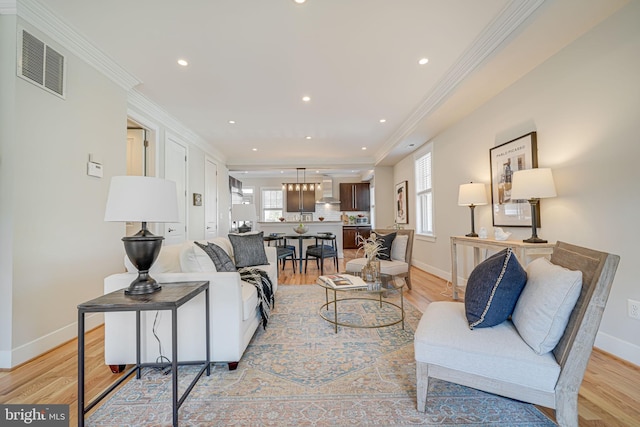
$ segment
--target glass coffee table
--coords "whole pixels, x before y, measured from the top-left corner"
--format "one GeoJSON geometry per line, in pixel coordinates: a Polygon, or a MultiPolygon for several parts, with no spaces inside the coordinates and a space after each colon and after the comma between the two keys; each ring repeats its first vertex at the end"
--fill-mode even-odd
{"type": "MultiPolygon", "coordinates": [[[[405,317],[403,291],[406,284],[404,278],[386,274],[380,274],[379,280],[375,282],[366,282],[367,287],[357,288],[344,288],[334,287],[318,279],[316,283],[325,289],[326,302],[319,308],[319,315],[328,322],[334,325],[335,332],[338,333],[338,326],[342,326],[356,328],[381,328],[391,326],[400,323],[403,330],[405,317]],[[339,320],[338,302],[352,301],[353,300],[370,300],[378,302],[379,308],[383,308],[383,305],[390,306],[398,309],[398,317],[385,321],[369,324],[364,323],[360,324],[343,319],[339,320]],[[391,295],[394,295],[399,292],[400,300],[399,305],[386,299],[391,295]],[[333,305],[333,313],[330,312],[330,305],[333,305]],[[334,296],[330,300],[330,294],[334,296]]],[[[361,277],[359,273],[350,272],[338,274],[348,274],[361,277]]]]}

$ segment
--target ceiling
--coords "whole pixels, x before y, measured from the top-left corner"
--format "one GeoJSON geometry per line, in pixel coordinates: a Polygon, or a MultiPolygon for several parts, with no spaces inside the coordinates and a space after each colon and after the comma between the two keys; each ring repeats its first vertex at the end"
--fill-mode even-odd
{"type": "Polygon", "coordinates": [[[295,174],[296,166],[331,175],[361,173],[377,165],[392,165],[476,108],[628,2],[625,0],[307,0],[303,5],[290,0],[196,0],[181,2],[160,0],[36,0],[142,82],[134,88],[222,153],[230,171],[245,171],[256,176],[281,175],[281,171],[295,174]],[[185,68],[176,63],[181,57],[190,63],[185,68]],[[429,58],[426,65],[417,64],[420,58],[429,58]]]}

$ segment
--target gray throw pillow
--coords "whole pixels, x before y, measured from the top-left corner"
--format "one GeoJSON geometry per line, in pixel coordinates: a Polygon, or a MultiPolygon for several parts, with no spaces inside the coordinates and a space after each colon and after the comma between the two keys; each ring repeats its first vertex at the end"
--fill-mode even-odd
{"type": "Polygon", "coordinates": [[[227,253],[219,246],[213,243],[208,243],[206,246],[198,242],[193,242],[200,248],[210,257],[214,264],[216,271],[221,272],[233,272],[237,271],[236,267],[231,259],[227,253]]]}
{"type": "Polygon", "coordinates": [[[266,254],[264,246],[263,232],[258,233],[244,234],[229,234],[228,237],[232,245],[237,268],[256,266],[269,264],[266,254]]]}
{"type": "Polygon", "coordinates": [[[512,313],[527,280],[527,275],[510,247],[497,253],[476,266],[468,278],[465,294],[465,310],[470,329],[495,326],[508,319],[512,313]]]}

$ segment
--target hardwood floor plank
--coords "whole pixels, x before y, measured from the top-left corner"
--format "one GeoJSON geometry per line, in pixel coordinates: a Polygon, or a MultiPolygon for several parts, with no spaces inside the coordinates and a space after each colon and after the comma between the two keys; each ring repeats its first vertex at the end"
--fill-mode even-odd
{"type": "MultiPolygon", "coordinates": [[[[640,409],[637,404],[640,399],[640,368],[594,348],[580,391],[579,401],[580,426],[595,427],[640,427],[640,409]]],[[[70,425],[77,425],[77,341],[73,340],[41,356],[10,371],[0,371],[0,403],[33,403],[70,404],[70,425]]],[[[113,374],[104,363],[104,330],[102,326],[86,333],[86,391],[87,401],[91,400],[122,374],[113,374]]],[[[422,311],[433,301],[451,300],[451,285],[444,280],[414,267],[411,272],[413,289],[405,291],[405,299],[422,311]]],[[[313,263],[309,263],[307,275],[294,272],[289,261],[285,270],[279,270],[279,284],[298,285],[315,283],[319,272],[313,263]]],[[[345,258],[339,261],[339,271],[344,271],[346,262],[354,257],[356,250],[345,250],[345,258]]],[[[325,274],[336,272],[331,263],[327,260],[325,274]]],[[[554,411],[547,408],[539,408],[553,419],[554,411]]]]}

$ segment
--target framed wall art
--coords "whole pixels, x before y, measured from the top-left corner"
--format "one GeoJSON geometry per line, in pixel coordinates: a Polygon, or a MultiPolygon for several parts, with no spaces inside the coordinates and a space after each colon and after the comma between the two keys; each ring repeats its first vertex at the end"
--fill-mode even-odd
{"type": "Polygon", "coordinates": [[[408,182],[404,181],[396,185],[395,200],[396,198],[395,209],[395,222],[398,224],[408,224],[408,207],[407,188],[408,182]]]}
{"type": "MultiPolygon", "coordinates": [[[[491,186],[493,226],[526,227],[531,227],[532,223],[530,203],[526,200],[515,200],[511,198],[512,177],[514,172],[537,167],[537,145],[536,132],[532,132],[490,149],[491,186]]],[[[539,211],[536,216],[540,218],[539,211]]]]}

